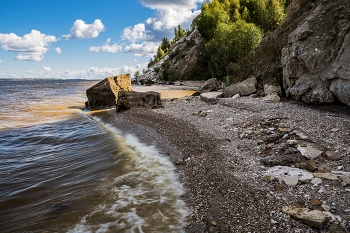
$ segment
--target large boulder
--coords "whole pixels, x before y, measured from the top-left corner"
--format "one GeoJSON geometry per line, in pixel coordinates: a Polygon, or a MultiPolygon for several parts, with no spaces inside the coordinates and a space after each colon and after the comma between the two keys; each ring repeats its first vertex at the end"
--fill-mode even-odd
{"type": "Polygon", "coordinates": [[[120,74],[122,75],[112,76],[108,77],[98,83],[85,91],[88,99],[89,100],[85,103],[87,107],[92,109],[111,108],[116,106],[118,100],[118,96],[120,91],[128,92],[132,91],[130,74],[120,74]]]}
{"type": "Polygon", "coordinates": [[[250,78],[249,78],[241,82],[233,84],[227,87],[223,90],[223,93],[224,97],[231,97],[237,94],[241,95],[239,96],[244,96],[252,94],[256,92],[257,79],[254,77],[250,78]]]}
{"type": "Polygon", "coordinates": [[[291,97],[309,103],[332,103],[336,98],[340,101],[350,106],[350,61],[350,19],[348,16],[350,13],[349,0],[339,0],[329,1],[323,0],[303,22],[288,37],[288,45],[283,48],[281,61],[283,68],[283,84],[287,97],[291,97]]]}
{"type": "Polygon", "coordinates": [[[117,111],[133,108],[156,108],[162,106],[161,103],[161,97],[160,93],[151,91],[145,92],[136,92],[120,91],[119,93],[118,100],[116,108],[116,112],[117,111]]]}
{"type": "Polygon", "coordinates": [[[202,84],[199,91],[201,93],[216,91],[218,91],[222,86],[222,82],[218,81],[216,78],[212,78],[210,79],[209,79],[202,84]]]}

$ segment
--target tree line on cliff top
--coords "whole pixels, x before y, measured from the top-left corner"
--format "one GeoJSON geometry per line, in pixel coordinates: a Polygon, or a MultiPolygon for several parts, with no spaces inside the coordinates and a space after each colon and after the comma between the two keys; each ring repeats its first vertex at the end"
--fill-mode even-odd
{"type": "MultiPolygon", "coordinates": [[[[291,0],[213,0],[211,1],[206,1],[202,6],[200,15],[194,19],[193,24],[201,34],[205,41],[205,47],[204,56],[208,63],[209,76],[223,81],[227,84],[234,82],[234,77],[240,75],[242,60],[250,55],[259,44],[262,38],[267,35],[272,31],[281,23],[285,16],[285,10],[291,0]]],[[[176,42],[177,39],[185,35],[186,31],[179,26],[174,29],[175,38],[170,42],[167,38],[163,38],[161,43],[154,58],[150,60],[149,67],[167,54],[172,43],[176,42]]]]}

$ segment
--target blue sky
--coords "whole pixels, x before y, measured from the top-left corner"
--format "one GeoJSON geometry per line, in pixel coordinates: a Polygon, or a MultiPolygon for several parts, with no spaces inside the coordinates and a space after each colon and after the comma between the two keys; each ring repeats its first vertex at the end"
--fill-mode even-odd
{"type": "Polygon", "coordinates": [[[204,0],[62,0],[0,0],[0,78],[71,78],[100,79],[121,73],[133,73],[137,70],[141,71],[146,68],[149,60],[155,53],[162,37],[166,37],[170,39],[174,37],[174,27],[180,24],[184,28],[188,28],[193,20],[200,12],[200,4],[204,0]]]}

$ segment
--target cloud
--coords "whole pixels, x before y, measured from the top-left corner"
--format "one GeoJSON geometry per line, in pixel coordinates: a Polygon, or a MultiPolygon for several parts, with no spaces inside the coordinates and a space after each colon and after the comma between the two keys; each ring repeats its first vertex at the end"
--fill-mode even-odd
{"type": "Polygon", "coordinates": [[[140,3],[146,7],[153,9],[155,12],[153,16],[146,19],[144,22],[125,28],[121,36],[121,40],[126,40],[133,43],[125,47],[125,52],[132,52],[136,56],[152,57],[155,54],[158,46],[153,46],[157,42],[159,46],[160,41],[163,37],[174,38],[174,27],[180,25],[184,28],[188,28],[191,24],[194,18],[199,15],[198,4],[203,2],[205,0],[139,0],[140,3]],[[148,44],[145,42],[153,42],[153,44],[148,44]]]}
{"type": "Polygon", "coordinates": [[[100,32],[102,32],[106,29],[104,25],[100,19],[96,19],[92,24],[86,24],[83,20],[77,19],[74,23],[71,29],[70,28],[70,33],[66,35],[61,36],[67,39],[90,39],[98,37],[100,32]]]}
{"type": "Polygon", "coordinates": [[[145,24],[141,23],[137,24],[132,27],[128,27],[124,29],[122,34],[121,39],[130,41],[131,42],[135,42],[139,40],[150,40],[152,36],[148,35],[147,34],[145,24]]]}
{"type": "Polygon", "coordinates": [[[139,0],[139,2],[145,6],[150,8],[156,11],[154,17],[146,20],[146,24],[150,25],[152,29],[157,31],[168,30],[173,30],[174,27],[181,25],[184,27],[188,27],[192,21],[201,11],[196,8],[198,8],[197,4],[203,2],[203,0],[139,0]]]}
{"type": "Polygon", "coordinates": [[[43,65],[43,69],[42,67],[43,71],[47,72],[51,72],[52,71],[50,67],[44,66],[43,65]]]}
{"type": "Polygon", "coordinates": [[[160,43],[154,42],[144,42],[140,44],[133,43],[125,47],[125,52],[128,53],[130,53],[129,52],[134,54],[134,56],[139,57],[152,57],[156,53],[158,46],[159,48],[160,43]]]}
{"type": "Polygon", "coordinates": [[[57,42],[57,38],[54,36],[43,34],[39,31],[33,29],[29,34],[25,34],[23,37],[17,36],[15,33],[5,34],[0,33],[0,43],[2,44],[2,48],[6,51],[14,51],[17,55],[15,60],[39,61],[44,60],[44,54],[49,50],[48,47],[52,42],[57,42]]]}
{"type": "Polygon", "coordinates": [[[133,74],[137,71],[143,72],[142,71],[147,68],[147,63],[143,64],[139,64],[136,66],[122,66],[122,70],[124,73],[128,73],[133,74]]]}
{"type": "Polygon", "coordinates": [[[89,49],[89,51],[94,52],[101,52],[99,51],[106,52],[115,53],[122,50],[122,46],[118,45],[115,43],[112,45],[110,45],[110,38],[108,38],[104,44],[103,46],[95,47],[96,46],[91,46],[89,49]]]}
{"type": "Polygon", "coordinates": [[[57,47],[56,49],[55,47],[55,50],[57,54],[61,54],[62,52],[61,53],[61,48],[57,47]]]}
{"type": "Polygon", "coordinates": [[[5,60],[1,60],[0,58],[0,66],[1,64],[1,63],[5,63],[5,60]]]}

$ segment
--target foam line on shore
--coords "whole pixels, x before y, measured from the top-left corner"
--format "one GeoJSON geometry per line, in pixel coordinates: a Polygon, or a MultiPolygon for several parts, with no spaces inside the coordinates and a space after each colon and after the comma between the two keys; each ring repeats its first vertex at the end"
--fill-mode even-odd
{"type": "Polygon", "coordinates": [[[119,151],[116,155],[116,161],[120,168],[118,175],[109,185],[108,198],[95,208],[93,212],[83,218],[70,232],[162,232],[181,232],[186,223],[185,219],[189,213],[189,209],[181,198],[184,193],[183,187],[178,180],[173,163],[159,152],[156,147],[146,145],[140,141],[136,136],[129,134],[122,136],[121,131],[109,124],[104,123],[99,117],[89,115],[88,117],[95,121],[108,132],[112,134],[118,146],[119,151]],[[105,220],[99,221],[98,225],[94,224],[93,218],[105,218],[105,220]]]}

